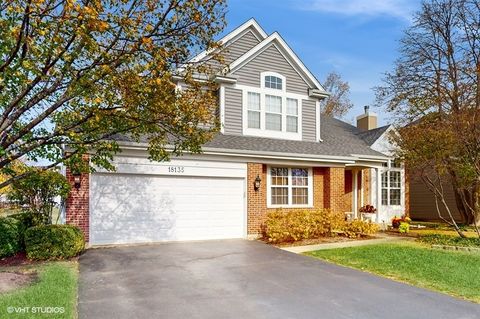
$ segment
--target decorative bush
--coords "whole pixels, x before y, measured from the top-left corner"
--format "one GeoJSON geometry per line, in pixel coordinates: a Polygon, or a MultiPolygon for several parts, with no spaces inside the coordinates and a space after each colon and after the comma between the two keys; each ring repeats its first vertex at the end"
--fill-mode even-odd
{"type": "Polygon", "coordinates": [[[408,233],[410,229],[410,224],[407,222],[401,222],[399,226],[399,228],[398,228],[400,233],[408,233]]]}
{"type": "Polygon", "coordinates": [[[286,211],[278,210],[267,215],[265,236],[271,243],[292,242],[307,239],[315,238],[332,235],[332,230],[341,228],[344,222],[344,215],[340,213],[334,213],[326,209],[324,210],[302,210],[286,211]]]}
{"type": "Polygon", "coordinates": [[[452,246],[473,247],[480,247],[480,238],[464,238],[456,236],[443,235],[437,234],[430,234],[419,237],[417,240],[421,242],[433,245],[435,244],[440,245],[452,246]]]}
{"type": "Polygon", "coordinates": [[[9,200],[24,207],[28,207],[35,215],[35,223],[48,224],[52,224],[52,213],[58,198],[65,201],[70,191],[70,185],[65,176],[54,170],[44,170],[39,168],[29,167],[27,170],[27,175],[23,178],[13,182],[7,193],[9,200]]]}
{"type": "Polygon", "coordinates": [[[404,215],[403,216],[399,218],[400,217],[394,216],[396,217],[392,218],[392,226],[394,229],[398,229],[400,226],[400,225],[402,222],[407,223],[409,224],[411,221],[412,220],[408,217],[404,215]]]}
{"type": "Polygon", "coordinates": [[[23,235],[24,229],[22,223],[18,220],[14,218],[8,217],[2,217],[0,220],[0,258],[7,257],[13,255],[22,250],[23,242],[23,235]]]}
{"type": "Polygon", "coordinates": [[[71,225],[42,225],[29,228],[25,234],[25,240],[27,257],[30,259],[40,260],[57,259],[66,259],[77,255],[83,251],[85,246],[85,243],[83,234],[79,228],[71,225]]]}
{"type": "Polygon", "coordinates": [[[347,237],[352,238],[357,238],[361,236],[366,236],[375,234],[378,230],[379,229],[377,224],[360,220],[352,220],[354,221],[346,222],[343,227],[342,230],[347,237]]]}

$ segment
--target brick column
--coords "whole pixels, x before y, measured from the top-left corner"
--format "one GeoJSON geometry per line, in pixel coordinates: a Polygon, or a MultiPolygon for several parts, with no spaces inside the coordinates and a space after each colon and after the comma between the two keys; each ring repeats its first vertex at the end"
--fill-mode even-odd
{"type": "Polygon", "coordinates": [[[82,173],[80,178],[81,180],[80,188],[75,188],[74,183],[74,177],[71,171],[67,168],[66,175],[67,179],[71,185],[71,191],[66,201],[66,223],[77,226],[81,229],[84,234],[87,244],[89,240],[89,173],[82,173]]]}
{"type": "Polygon", "coordinates": [[[324,178],[325,206],[326,208],[330,208],[332,211],[339,212],[345,212],[345,170],[343,167],[331,167],[326,169],[325,180],[324,178]]]}
{"type": "Polygon", "coordinates": [[[266,165],[258,163],[247,163],[247,168],[248,171],[247,176],[247,235],[257,235],[262,234],[267,212],[266,202],[267,186],[267,182],[266,165]],[[254,190],[254,181],[258,175],[261,179],[261,185],[259,190],[254,190]]]}

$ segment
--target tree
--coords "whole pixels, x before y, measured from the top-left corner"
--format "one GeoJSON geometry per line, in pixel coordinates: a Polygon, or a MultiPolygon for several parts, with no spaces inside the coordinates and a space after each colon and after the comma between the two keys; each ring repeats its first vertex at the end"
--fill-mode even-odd
{"type": "Polygon", "coordinates": [[[474,223],[480,221],[480,29],[480,0],[429,0],[423,2],[421,10],[415,14],[413,24],[405,33],[400,44],[400,58],[396,61],[394,71],[386,74],[384,86],[376,89],[377,102],[386,105],[388,110],[395,115],[401,128],[398,135],[394,139],[399,146],[397,154],[405,160],[411,171],[418,171],[441,205],[447,206],[443,199],[443,189],[442,182],[447,178],[454,188],[457,206],[466,223],[474,223]]]}
{"type": "Polygon", "coordinates": [[[322,114],[332,117],[336,117],[341,118],[353,107],[353,103],[351,102],[349,97],[350,91],[350,87],[348,82],[342,80],[341,76],[338,73],[330,72],[323,83],[325,90],[330,93],[330,96],[326,99],[322,101],[321,108],[322,114]]]}
{"type": "MultiPolygon", "coordinates": [[[[224,27],[225,0],[141,0],[123,1],[101,0],[13,0],[0,2],[0,149],[0,173],[9,173],[11,177],[0,184],[1,188],[26,175],[12,173],[11,165],[16,159],[27,158],[31,160],[46,159],[51,163],[49,167],[62,163],[77,170],[87,170],[81,155],[89,152],[91,164],[113,170],[110,161],[119,148],[112,138],[117,133],[128,134],[136,140],[145,135],[149,136],[149,153],[152,160],[161,160],[184,151],[199,152],[201,145],[207,141],[218,128],[214,115],[216,100],[213,72],[206,61],[195,63],[188,61],[195,52],[217,48],[213,39],[224,27]],[[178,91],[176,82],[181,80],[183,89],[178,91]]],[[[221,61],[221,57],[213,55],[212,59],[221,61]]]]}
{"type": "Polygon", "coordinates": [[[70,185],[65,176],[54,170],[44,170],[40,168],[31,167],[27,169],[30,172],[24,178],[16,180],[12,183],[8,195],[9,199],[23,206],[28,207],[29,211],[33,213],[37,222],[43,224],[51,224],[53,209],[56,205],[56,200],[59,199],[62,201],[66,199],[70,191],[70,185]]]}

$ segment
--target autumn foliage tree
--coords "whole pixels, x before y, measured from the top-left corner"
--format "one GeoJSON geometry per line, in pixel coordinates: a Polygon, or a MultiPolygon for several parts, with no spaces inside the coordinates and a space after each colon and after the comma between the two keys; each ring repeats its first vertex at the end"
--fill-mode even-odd
{"type": "MultiPolygon", "coordinates": [[[[119,146],[110,138],[119,133],[127,133],[134,139],[149,135],[149,156],[156,161],[184,151],[198,152],[202,143],[208,140],[218,127],[212,111],[216,104],[214,79],[207,63],[190,63],[189,58],[200,50],[216,48],[213,38],[224,28],[225,0],[140,0],[124,1],[102,0],[8,0],[0,2],[0,171],[11,176],[0,184],[1,188],[22,177],[9,167],[18,158],[47,159],[52,166],[62,162],[77,169],[83,169],[81,155],[89,151],[92,165],[111,168],[110,161],[119,146]],[[176,90],[177,81],[183,82],[183,90],[176,90]]],[[[211,57],[221,61],[221,57],[211,57]]]]}
{"type": "Polygon", "coordinates": [[[411,172],[419,174],[434,194],[438,205],[444,207],[450,216],[445,216],[446,220],[457,226],[450,213],[451,209],[444,199],[444,191],[446,183],[452,184],[455,193],[456,205],[466,224],[478,223],[480,219],[480,20],[480,0],[428,0],[423,2],[421,10],[414,15],[413,24],[406,32],[400,44],[400,55],[393,72],[387,73],[384,86],[377,88],[378,102],[384,104],[397,117],[400,128],[394,139],[399,146],[397,155],[405,161],[411,172]]]}
{"type": "Polygon", "coordinates": [[[323,86],[326,91],[330,93],[329,97],[321,102],[321,110],[322,114],[332,117],[342,118],[353,106],[349,96],[350,94],[350,88],[349,83],[343,80],[339,74],[335,72],[330,72],[323,83],[323,86]]]}

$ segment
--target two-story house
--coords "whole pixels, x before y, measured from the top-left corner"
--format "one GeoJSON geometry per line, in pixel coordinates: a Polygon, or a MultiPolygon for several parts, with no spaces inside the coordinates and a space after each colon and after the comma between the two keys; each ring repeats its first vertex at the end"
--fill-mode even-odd
{"type": "MultiPolygon", "coordinates": [[[[221,132],[203,147],[203,153],[199,155],[186,155],[167,162],[152,162],[147,159],[146,143],[134,143],[126,137],[118,137],[122,152],[115,158],[116,172],[101,171],[83,175],[67,201],[66,222],[80,226],[91,244],[105,244],[257,237],[261,234],[267,213],[274,210],[316,209],[327,208],[360,218],[359,207],[369,204],[379,208],[373,222],[388,222],[393,215],[401,215],[404,211],[405,193],[403,169],[390,160],[386,136],[390,127],[376,128],[376,115],[368,111],[359,117],[357,127],[335,119],[322,116],[320,112],[320,101],[329,96],[324,88],[277,32],[268,35],[252,18],[220,40],[226,50],[230,73],[219,77],[219,104],[218,114],[221,124],[221,132]]],[[[202,53],[196,59],[205,58],[209,53],[202,53]]],[[[73,181],[74,177],[67,172],[69,179],[73,181]]]]}

